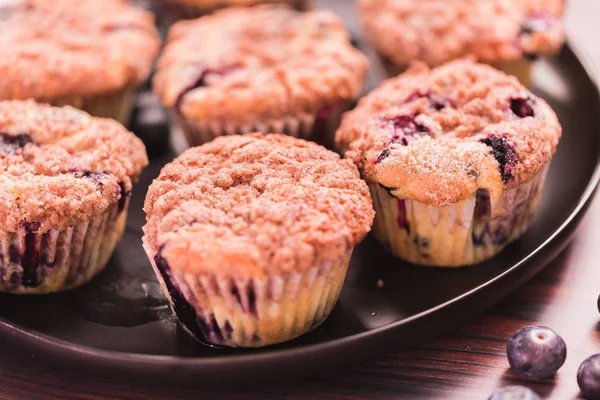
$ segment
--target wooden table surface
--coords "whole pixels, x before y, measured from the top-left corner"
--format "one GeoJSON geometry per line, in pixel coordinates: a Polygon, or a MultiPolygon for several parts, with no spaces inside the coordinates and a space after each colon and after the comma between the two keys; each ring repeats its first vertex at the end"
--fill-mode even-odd
{"type": "MultiPolygon", "coordinates": [[[[140,386],[132,383],[111,381],[104,378],[57,370],[37,361],[34,354],[8,349],[0,343],[0,399],[94,399],[98,398],[125,399],[287,399],[400,399],[404,398],[433,399],[486,399],[495,387],[512,384],[527,384],[546,399],[577,399],[579,392],[576,381],[576,372],[579,365],[587,356],[600,352],[600,316],[596,304],[600,289],[600,197],[595,200],[571,245],[548,267],[531,281],[484,314],[443,335],[418,346],[393,353],[365,364],[306,380],[253,387],[214,391],[140,386]],[[569,347],[566,363],[555,377],[534,383],[523,382],[509,369],[505,354],[506,339],[518,328],[531,323],[550,326],[562,335],[569,347]]],[[[595,43],[600,29],[596,26],[600,13],[600,0],[572,0],[567,20],[570,37],[600,66],[600,44],[595,43]]]]}

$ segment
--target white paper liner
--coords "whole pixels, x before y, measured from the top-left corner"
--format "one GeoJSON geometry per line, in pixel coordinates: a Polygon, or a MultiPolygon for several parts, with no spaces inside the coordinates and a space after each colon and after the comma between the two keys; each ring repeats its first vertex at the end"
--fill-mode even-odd
{"type": "MultiPolygon", "coordinates": [[[[492,66],[510,75],[516,76],[523,85],[529,88],[532,88],[532,73],[534,62],[533,61],[524,57],[516,60],[492,64],[492,66]]],[[[407,66],[400,66],[396,65],[387,57],[381,54],[380,55],[381,63],[385,70],[388,77],[394,77],[406,71],[407,66]]]]}
{"type": "Polygon", "coordinates": [[[532,220],[539,202],[548,167],[531,180],[504,191],[501,197],[487,201],[489,211],[481,215],[481,206],[476,210],[477,197],[483,203],[488,192],[480,192],[471,198],[446,207],[434,207],[415,201],[394,198],[388,191],[377,184],[369,183],[376,213],[373,233],[380,242],[389,247],[393,254],[412,263],[426,266],[457,267],[476,264],[492,257],[503,249],[510,243],[524,234],[532,220]]]}
{"type": "Polygon", "coordinates": [[[19,233],[0,231],[0,291],[18,294],[45,294],[75,288],[89,281],[105,267],[109,260],[116,244],[122,236],[124,231],[129,199],[127,199],[124,207],[120,212],[118,203],[109,208],[104,214],[61,231],[51,230],[45,233],[19,233]]]}
{"type": "Polygon", "coordinates": [[[95,117],[111,118],[125,125],[129,122],[134,105],[136,93],[136,89],[127,88],[126,89],[96,96],[67,96],[59,98],[40,100],[40,102],[45,102],[55,106],[62,106],[69,105],[84,111],[95,117]]]}
{"type": "Polygon", "coordinates": [[[242,134],[253,132],[270,133],[283,133],[295,137],[313,141],[331,148],[334,142],[335,131],[339,126],[343,112],[347,110],[349,105],[345,104],[329,107],[325,113],[319,112],[315,114],[305,113],[280,119],[262,121],[257,123],[242,125],[232,123],[224,125],[218,122],[210,123],[182,117],[178,112],[171,110],[171,144],[176,153],[181,153],[189,146],[197,146],[209,142],[219,136],[242,134]]]}
{"type": "MultiPolygon", "coordinates": [[[[288,272],[259,279],[202,274],[188,274],[178,271],[169,271],[171,284],[175,285],[195,312],[195,316],[202,335],[198,339],[209,344],[232,347],[261,347],[291,340],[316,328],[329,316],[339,298],[352,252],[351,249],[339,262],[324,262],[303,272],[288,272]]],[[[177,314],[173,301],[163,277],[154,260],[154,253],[145,242],[144,247],[173,310],[177,314]]],[[[197,337],[185,324],[180,324],[188,333],[197,337]]]]}

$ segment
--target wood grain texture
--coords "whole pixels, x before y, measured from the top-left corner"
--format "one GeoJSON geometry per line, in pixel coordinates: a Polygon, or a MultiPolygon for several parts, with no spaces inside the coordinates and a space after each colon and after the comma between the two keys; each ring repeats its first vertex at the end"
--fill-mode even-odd
{"type": "MultiPolygon", "coordinates": [[[[600,197],[594,201],[573,243],[549,267],[527,284],[489,311],[452,331],[418,346],[361,365],[308,380],[217,391],[180,388],[151,387],[59,370],[37,361],[35,355],[21,351],[16,351],[0,343],[0,399],[164,399],[305,399],[461,399],[485,399],[496,387],[511,384],[527,384],[546,399],[571,399],[579,397],[575,374],[579,365],[588,355],[600,352],[600,314],[595,306],[600,287],[600,197]],[[562,335],[568,346],[567,362],[555,377],[537,382],[524,382],[509,369],[505,354],[506,340],[519,326],[537,324],[550,326],[562,335]]],[[[600,45],[595,44],[598,30],[597,20],[600,15],[600,3],[596,0],[572,0],[568,20],[569,32],[574,41],[600,64],[600,45]]]]}

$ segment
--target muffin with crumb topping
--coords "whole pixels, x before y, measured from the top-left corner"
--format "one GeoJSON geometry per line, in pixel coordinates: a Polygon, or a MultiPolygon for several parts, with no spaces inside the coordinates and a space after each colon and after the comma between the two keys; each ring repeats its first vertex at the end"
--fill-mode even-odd
{"type": "Polygon", "coordinates": [[[118,123],[109,119],[92,118],[89,114],[70,107],[56,108],[30,101],[0,101],[0,253],[0,291],[21,294],[54,292],[79,286],[87,282],[104,268],[124,230],[130,192],[141,171],[148,163],[143,143],[118,123]]]}
{"type": "Polygon", "coordinates": [[[161,0],[163,7],[169,21],[174,22],[180,19],[193,19],[226,7],[246,7],[264,4],[283,4],[291,6],[299,10],[305,10],[309,8],[311,0],[161,0]]]}
{"type": "Polygon", "coordinates": [[[32,99],[58,106],[70,105],[96,116],[109,117],[124,123],[128,121],[137,87],[147,79],[161,44],[152,14],[120,0],[11,0],[0,4],[0,100],[21,100],[32,99]]]}
{"type": "Polygon", "coordinates": [[[313,143],[281,134],[271,135],[247,134],[221,137],[209,143],[188,150],[164,168],[148,190],[145,205],[147,220],[142,241],[171,305],[184,329],[205,343],[235,347],[259,347],[290,340],[315,328],[330,314],[339,296],[353,248],[370,230],[374,213],[368,188],[351,161],[342,159],[335,153],[313,143]]]}
{"type": "Polygon", "coordinates": [[[405,69],[411,62],[418,61],[434,66],[471,54],[475,55],[479,61],[490,64],[510,74],[516,75],[524,85],[529,85],[532,61],[539,57],[556,53],[562,46],[565,40],[563,25],[561,19],[564,13],[566,0],[495,0],[491,1],[471,0],[358,0],[357,4],[362,22],[367,34],[383,57],[390,73],[395,75],[405,69]]]}
{"type": "Polygon", "coordinates": [[[530,92],[513,77],[486,65],[473,63],[469,60],[459,60],[431,70],[423,64],[415,65],[403,74],[384,83],[361,101],[357,108],[345,115],[335,139],[345,155],[356,163],[370,187],[376,212],[374,234],[383,243],[389,246],[394,254],[413,263],[434,266],[460,266],[474,264],[490,258],[526,231],[537,207],[546,173],[562,132],[558,119],[547,103],[530,92]]]}
{"type": "Polygon", "coordinates": [[[366,58],[351,45],[341,20],[329,11],[322,10],[303,13],[281,6],[258,6],[251,8],[235,8],[223,10],[196,20],[179,22],[172,27],[154,79],[154,91],[172,111],[174,121],[184,132],[190,146],[202,144],[218,136],[247,133],[253,131],[283,133],[328,144],[333,142],[333,136],[341,114],[358,96],[362,88],[367,66],[366,58]]]}

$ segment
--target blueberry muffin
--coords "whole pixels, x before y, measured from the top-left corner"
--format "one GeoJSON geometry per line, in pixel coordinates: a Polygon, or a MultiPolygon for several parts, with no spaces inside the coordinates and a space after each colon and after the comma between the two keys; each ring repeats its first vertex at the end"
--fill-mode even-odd
{"type": "Polygon", "coordinates": [[[335,139],[345,155],[356,163],[370,187],[376,212],[374,234],[383,243],[389,246],[394,254],[413,263],[434,266],[458,266],[474,264],[493,256],[526,231],[538,204],[547,169],[563,131],[556,116],[546,102],[532,94],[513,77],[486,65],[473,63],[469,60],[459,60],[431,70],[423,64],[415,65],[403,74],[384,83],[361,101],[356,109],[346,114],[335,139]]]}
{"type": "Polygon", "coordinates": [[[11,0],[0,4],[0,100],[19,100],[32,99],[58,106],[69,105],[82,109],[96,116],[109,117],[125,123],[129,118],[136,88],[147,79],[160,44],[152,14],[120,0],[11,0]]]}
{"type": "Polygon", "coordinates": [[[0,291],[12,293],[48,293],[77,287],[87,282],[106,265],[117,242],[123,234],[131,189],[147,160],[143,143],[114,120],[92,117],[88,114],[70,107],[56,108],[30,101],[0,101],[0,222],[0,291]]]}
{"type": "Polygon", "coordinates": [[[247,7],[262,4],[282,4],[289,5],[299,10],[306,10],[311,2],[310,0],[160,0],[163,6],[163,10],[167,15],[168,20],[174,22],[180,19],[194,19],[222,8],[231,7],[247,7]]]}
{"type": "Polygon", "coordinates": [[[313,329],[325,320],[332,310],[339,296],[353,248],[370,230],[374,214],[368,189],[351,160],[341,160],[337,154],[313,143],[281,134],[248,134],[217,138],[208,144],[188,150],[165,167],[149,189],[145,204],[147,223],[144,229],[144,246],[181,325],[191,334],[205,343],[235,347],[259,347],[290,340],[313,329]]]}
{"type": "Polygon", "coordinates": [[[174,121],[182,128],[190,145],[202,144],[218,136],[245,133],[256,131],[282,133],[326,143],[331,142],[342,111],[360,94],[366,71],[366,58],[351,45],[341,20],[330,12],[322,10],[303,13],[281,6],[258,6],[250,8],[230,8],[196,20],[179,22],[172,27],[154,79],[154,88],[165,106],[173,110],[174,121]]]}
{"type": "Polygon", "coordinates": [[[385,60],[391,74],[395,75],[414,61],[421,61],[433,67],[472,53],[482,62],[490,64],[518,77],[524,85],[529,85],[532,62],[539,56],[556,53],[565,41],[561,18],[564,12],[566,0],[427,0],[357,0],[362,22],[367,34],[385,60]]]}

